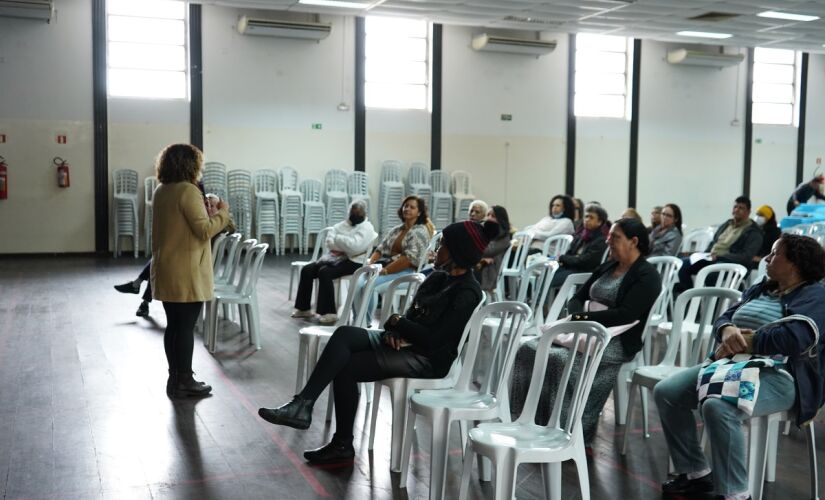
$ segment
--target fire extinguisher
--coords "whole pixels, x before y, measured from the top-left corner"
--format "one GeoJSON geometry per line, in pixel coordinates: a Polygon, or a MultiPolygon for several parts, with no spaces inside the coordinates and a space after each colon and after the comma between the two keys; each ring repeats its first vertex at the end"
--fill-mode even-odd
{"type": "Polygon", "coordinates": [[[8,170],[7,165],[4,158],[0,155],[0,199],[7,199],[8,193],[8,170]]]}
{"type": "Polygon", "coordinates": [[[70,186],[70,182],[69,165],[66,161],[59,157],[55,157],[53,162],[57,167],[57,177],[58,187],[62,188],[66,188],[70,186]]]}

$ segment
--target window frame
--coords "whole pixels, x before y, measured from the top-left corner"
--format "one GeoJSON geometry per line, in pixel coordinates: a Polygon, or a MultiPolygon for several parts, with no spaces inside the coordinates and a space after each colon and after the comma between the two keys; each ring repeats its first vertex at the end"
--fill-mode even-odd
{"type": "Polygon", "coordinates": [[[573,113],[576,118],[595,118],[632,120],[632,93],[633,61],[635,56],[633,42],[633,38],[614,35],[604,35],[593,33],[576,33],[575,67],[573,83],[574,87],[573,91],[574,105],[573,113]],[[601,49],[594,50],[586,49],[582,52],[617,54],[624,54],[624,69],[622,73],[612,72],[582,72],[583,75],[590,75],[596,78],[601,75],[622,75],[624,83],[623,94],[607,93],[580,93],[576,88],[580,72],[579,58],[580,47],[578,40],[579,35],[606,37],[611,37],[624,40],[624,51],[601,49]],[[601,114],[580,114],[577,110],[577,98],[579,94],[597,98],[608,96],[621,96],[624,102],[623,110],[621,116],[601,114]]]}
{"type": "Polygon", "coordinates": [[[786,126],[799,127],[799,108],[801,73],[801,52],[790,49],[777,49],[770,47],[755,47],[753,54],[754,75],[750,83],[751,99],[751,125],[765,125],[786,126]],[[767,121],[756,121],[755,112],[755,106],[761,104],[772,104],[792,107],[789,122],[767,121]],[[757,85],[791,85],[791,94],[790,101],[756,100],[754,90],[757,85]],[[789,83],[776,82],[756,79],[756,72],[757,65],[763,66],[791,66],[792,70],[790,73],[793,77],[789,83]],[[771,62],[763,62],[757,61],[757,53],[760,49],[777,50],[786,50],[793,54],[793,63],[771,62]]]}

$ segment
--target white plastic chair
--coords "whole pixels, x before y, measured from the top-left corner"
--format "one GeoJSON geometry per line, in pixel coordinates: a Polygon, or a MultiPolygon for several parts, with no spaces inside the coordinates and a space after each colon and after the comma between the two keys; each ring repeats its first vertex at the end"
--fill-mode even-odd
{"type": "Polygon", "coordinates": [[[271,236],[273,243],[270,247],[270,251],[276,254],[281,254],[279,232],[279,214],[277,174],[273,169],[261,169],[254,172],[253,181],[255,196],[255,237],[262,242],[266,236],[271,236]]]}
{"type": "Polygon", "coordinates": [[[281,193],[288,192],[296,192],[299,188],[299,178],[298,173],[292,166],[283,166],[278,171],[278,185],[281,193]]]}
{"type": "Polygon", "coordinates": [[[139,246],[138,190],[138,172],[131,169],[118,169],[113,172],[113,208],[114,230],[114,248],[113,252],[115,257],[120,256],[120,238],[125,237],[131,237],[134,257],[138,258],[139,246]]]}
{"type": "Polygon", "coordinates": [[[450,174],[442,170],[433,170],[429,172],[429,181],[432,191],[432,202],[429,208],[432,221],[437,230],[442,230],[453,221],[453,201],[450,192],[450,174]]]}
{"type": "Polygon", "coordinates": [[[153,176],[144,178],[144,223],[145,245],[145,256],[151,256],[152,252],[151,248],[152,240],[153,206],[153,200],[154,192],[158,184],[157,178],[153,176]]]}
{"type": "Polygon", "coordinates": [[[325,227],[317,235],[313,252],[309,260],[292,261],[290,265],[290,277],[288,293],[288,299],[291,300],[292,296],[293,285],[295,278],[300,276],[301,270],[307,265],[318,260],[328,249],[326,247],[326,237],[333,228],[331,227],[325,227]]]}
{"type": "Polygon", "coordinates": [[[558,291],[554,296],[545,319],[545,323],[555,321],[561,318],[563,313],[566,312],[566,307],[568,302],[585,282],[591,277],[592,273],[575,273],[567,276],[558,291]]]}
{"type": "Polygon", "coordinates": [[[368,218],[372,219],[371,210],[371,197],[369,193],[369,180],[368,176],[365,172],[357,171],[349,173],[347,183],[347,190],[349,197],[349,202],[359,199],[365,200],[367,207],[367,214],[368,218]]]}
{"type": "Polygon", "coordinates": [[[715,232],[709,227],[698,228],[691,231],[685,235],[682,240],[679,252],[682,253],[687,254],[695,252],[705,252],[712,241],[715,232]]]}
{"type": "Polygon", "coordinates": [[[503,300],[505,297],[505,292],[504,281],[509,278],[511,290],[517,290],[518,285],[517,281],[521,274],[526,261],[530,244],[532,238],[529,232],[520,231],[513,234],[513,241],[511,246],[504,255],[498,277],[496,291],[497,300],[503,300]],[[511,254],[515,255],[511,258],[511,254]]]}
{"type": "Polygon", "coordinates": [[[320,181],[312,179],[308,179],[301,182],[300,186],[300,190],[303,200],[303,238],[301,246],[301,253],[306,253],[309,246],[309,242],[310,236],[319,234],[328,225],[326,221],[326,211],[325,206],[322,200],[322,186],[320,181]]]}
{"type": "Polygon", "coordinates": [[[454,221],[462,221],[468,219],[468,213],[471,202],[477,197],[473,193],[471,182],[471,174],[465,171],[456,171],[452,173],[451,188],[455,210],[454,221]]]}
{"type": "Polygon", "coordinates": [[[599,323],[582,321],[556,325],[543,334],[538,345],[530,385],[522,413],[515,422],[483,423],[470,431],[464,454],[464,462],[459,499],[466,500],[474,455],[478,454],[490,458],[495,468],[494,497],[498,500],[509,500],[514,498],[518,466],[522,463],[541,463],[541,467],[545,496],[556,500],[561,499],[561,461],[573,460],[576,465],[582,500],[588,500],[590,496],[588,468],[582,429],[581,418],[602,354],[610,338],[605,328],[599,323]],[[552,413],[546,426],[535,425],[535,416],[546,371],[549,352],[554,338],[561,333],[574,333],[574,346],[581,347],[579,355],[573,355],[573,348],[565,365],[552,413]],[[576,360],[581,368],[576,378],[571,377],[573,366],[576,360]],[[561,420],[566,413],[566,421],[561,420]],[[569,401],[566,396],[570,392],[569,401]]]}
{"type": "Polygon", "coordinates": [[[406,195],[414,195],[424,199],[427,207],[431,207],[432,197],[432,188],[429,183],[428,178],[429,167],[424,162],[412,162],[407,172],[406,191],[406,195]]]}
{"type": "Polygon", "coordinates": [[[206,307],[208,320],[207,331],[207,347],[210,352],[214,353],[216,349],[217,335],[217,309],[219,305],[237,304],[239,309],[239,321],[242,331],[249,332],[249,345],[255,345],[256,349],[261,349],[260,336],[260,317],[257,298],[257,283],[268,245],[264,243],[254,245],[246,252],[242,269],[237,283],[231,287],[216,289],[212,300],[206,302],[206,307]]]}
{"type": "MultiPolygon", "coordinates": [[[[528,305],[518,302],[498,302],[485,306],[472,316],[469,336],[461,371],[454,387],[450,389],[420,391],[410,397],[410,412],[407,419],[400,475],[400,487],[405,488],[416,416],[421,415],[432,423],[432,438],[430,452],[430,499],[443,499],[447,462],[447,457],[450,429],[453,421],[463,422],[496,420],[510,421],[508,406],[500,400],[507,392],[506,387],[521,335],[531,315],[528,305]],[[493,351],[491,366],[478,387],[472,378],[476,368],[481,329],[485,319],[497,315],[501,321],[492,338],[493,351]]],[[[462,430],[462,444],[466,439],[466,433],[462,430]]]]}
{"type": "Polygon", "coordinates": [[[251,237],[252,233],[252,173],[246,170],[232,170],[228,172],[227,179],[228,196],[230,212],[236,227],[244,236],[251,237]]]}
{"type": "MultiPolygon", "coordinates": [[[[657,256],[653,257],[648,257],[647,261],[655,267],[659,273],[663,289],[666,295],[665,299],[659,303],[652,320],[654,326],[659,324],[670,320],[670,313],[673,308],[673,289],[678,279],[678,272],[682,264],[682,260],[674,256],[657,256]]],[[[645,363],[652,363],[652,359],[653,345],[656,340],[654,335],[644,346],[645,363]]]]}
{"type": "Polygon", "coordinates": [[[323,200],[326,206],[326,226],[331,226],[347,218],[348,214],[348,207],[349,203],[347,189],[347,172],[337,169],[331,169],[325,174],[324,183],[324,195],[323,200]]]}
{"type": "MultiPolygon", "coordinates": [[[[743,283],[745,286],[745,288],[752,286],[757,283],[761,281],[767,274],[767,261],[763,256],[760,260],[756,268],[750,271],[747,278],[743,283]]],[[[820,233],[819,237],[823,238],[825,241],[825,233],[820,233]]]]}
{"type": "Polygon", "coordinates": [[[633,409],[633,390],[639,386],[641,396],[644,436],[649,438],[649,430],[646,394],[641,389],[652,390],[659,381],[699,363],[707,351],[714,319],[731,304],[739,299],[742,294],[737,290],[719,287],[707,287],[705,288],[693,288],[682,293],[676,300],[673,316],[673,328],[670,330],[666,353],[662,361],[655,365],[640,366],[633,371],[630,378],[631,382],[625,420],[625,426],[622,445],[622,454],[626,454],[627,438],[632,423],[633,409]],[[685,323],[694,318],[697,326],[695,334],[685,328],[685,323]],[[678,354],[682,354],[683,363],[677,367],[676,362],[678,354]],[[691,315],[693,311],[701,311],[701,316],[697,318],[691,315]],[[688,343],[692,338],[692,346],[688,348],[688,343]]]}
{"type": "Polygon", "coordinates": [[[288,236],[293,236],[291,248],[297,247],[299,252],[302,252],[303,230],[303,199],[300,192],[291,190],[281,190],[280,195],[280,228],[281,254],[286,250],[288,236]]]}
{"type": "Polygon", "coordinates": [[[396,211],[404,197],[404,186],[401,173],[402,167],[402,163],[397,160],[386,160],[382,162],[378,206],[379,214],[378,219],[379,227],[378,232],[383,236],[393,227],[398,223],[396,211]]]}
{"type": "Polygon", "coordinates": [[[220,199],[224,200],[228,199],[227,174],[227,169],[224,164],[217,162],[206,162],[203,169],[202,180],[205,193],[217,195],[220,199]]]}
{"type": "Polygon", "coordinates": [[[545,238],[542,249],[542,256],[557,258],[567,252],[574,239],[572,235],[555,235],[545,238]]]}

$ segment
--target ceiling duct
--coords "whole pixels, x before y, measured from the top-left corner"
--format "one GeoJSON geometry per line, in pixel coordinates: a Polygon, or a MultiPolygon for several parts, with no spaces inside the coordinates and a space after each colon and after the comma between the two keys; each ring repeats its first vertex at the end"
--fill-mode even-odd
{"type": "Polygon", "coordinates": [[[48,23],[51,19],[53,8],[52,1],[48,0],[0,0],[0,17],[7,17],[22,18],[46,21],[48,23]]]}
{"type": "Polygon", "coordinates": [[[237,28],[240,33],[246,35],[268,36],[290,38],[313,40],[317,41],[326,38],[330,33],[332,25],[325,23],[292,21],[258,18],[243,16],[239,20],[237,28]]]}
{"type": "Polygon", "coordinates": [[[738,65],[746,58],[742,53],[732,54],[717,53],[684,49],[678,49],[667,52],[667,62],[676,65],[686,65],[712,67],[720,68],[738,65]]]}
{"type": "Polygon", "coordinates": [[[472,49],[479,51],[484,51],[528,55],[539,56],[547,54],[553,51],[557,45],[556,41],[528,39],[491,35],[484,33],[473,37],[472,42],[472,49]]]}

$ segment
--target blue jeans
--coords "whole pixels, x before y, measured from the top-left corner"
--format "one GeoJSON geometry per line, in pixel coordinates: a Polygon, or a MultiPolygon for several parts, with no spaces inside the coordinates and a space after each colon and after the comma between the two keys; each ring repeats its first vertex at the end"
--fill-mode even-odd
{"type": "MultiPolygon", "coordinates": [[[[380,275],[376,277],[372,295],[368,300],[367,309],[365,316],[365,328],[370,328],[373,312],[375,310],[378,294],[383,294],[387,289],[393,280],[401,276],[415,272],[413,269],[409,268],[396,273],[385,275],[380,275]]],[[[366,279],[363,275],[358,281],[356,285],[354,300],[354,304],[357,306],[361,299],[366,279]]]]}
{"type": "MultiPolygon", "coordinates": [[[[693,410],[698,409],[697,382],[700,366],[695,366],[673,375],[657,384],[653,392],[676,473],[699,472],[708,467],[705,456],[700,447],[693,410]]],[[[717,398],[708,398],[702,404],[700,410],[711,446],[712,469],[716,494],[723,495],[741,493],[748,491],[748,473],[745,441],[741,423],[750,417],[732,404],[717,398]]],[[[793,406],[796,391],[794,381],[770,367],[760,370],[760,389],[753,412],[754,417],[787,410],[793,406]]]]}

